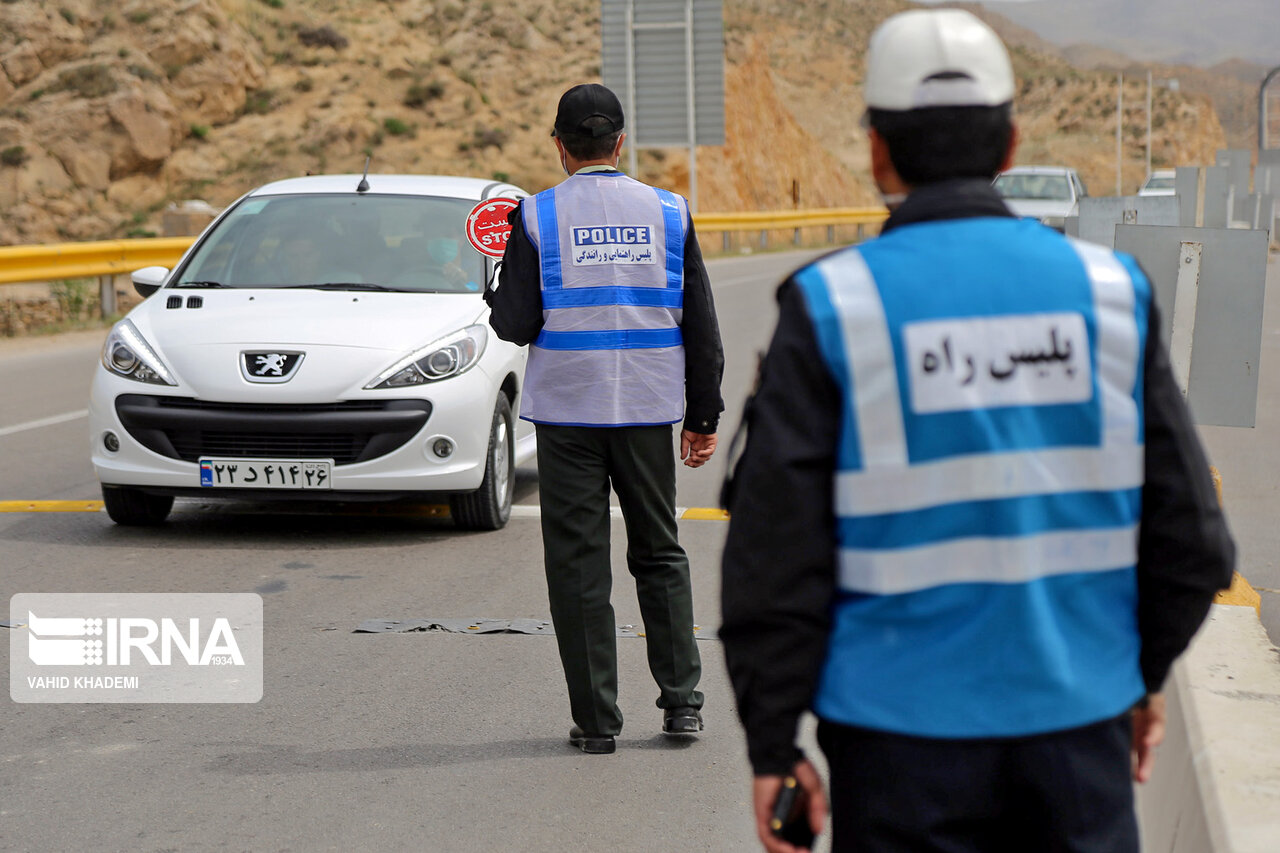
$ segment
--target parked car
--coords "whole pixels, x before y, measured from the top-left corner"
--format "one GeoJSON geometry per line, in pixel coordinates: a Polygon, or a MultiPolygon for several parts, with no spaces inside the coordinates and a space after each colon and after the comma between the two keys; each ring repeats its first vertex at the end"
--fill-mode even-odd
{"type": "Polygon", "coordinates": [[[339,175],[298,178],[267,184],[238,199],[209,226],[173,270],[153,266],[133,273],[134,286],[146,299],[113,328],[105,343],[90,398],[91,454],[108,514],[119,525],[157,524],[167,518],[176,497],[331,500],[448,499],[455,521],[464,528],[496,529],[509,519],[515,465],[535,453],[532,425],[517,419],[527,350],[500,340],[487,329],[488,309],[480,296],[495,262],[470,246],[464,231],[470,211],[482,200],[526,195],[514,185],[470,178],[378,175],[339,175]]]}
{"type": "Polygon", "coordinates": [[[1064,230],[1066,217],[1079,215],[1079,200],[1089,195],[1076,170],[1068,167],[1046,166],[1018,166],[1001,173],[995,180],[995,187],[1015,214],[1022,217],[1037,219],[1046,225],[1060,231],[1064,230]]]}
{"type": "Polygon", "coordinates": [[[1176,169],[1157,169],[1152,171],[1137,193],[1138,196],[1146,197],[1151,196],[1175,196],[1175,183],[1176,169]]]}

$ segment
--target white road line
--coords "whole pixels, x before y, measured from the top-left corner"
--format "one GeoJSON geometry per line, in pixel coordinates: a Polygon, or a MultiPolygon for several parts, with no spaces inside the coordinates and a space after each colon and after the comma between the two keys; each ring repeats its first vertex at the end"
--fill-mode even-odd
{"type": "Polygon", "coordinates": [[[76,420],[87,417],[89,411],[85,409],[6,427],[0,427],[0,437],[76,420]]]}

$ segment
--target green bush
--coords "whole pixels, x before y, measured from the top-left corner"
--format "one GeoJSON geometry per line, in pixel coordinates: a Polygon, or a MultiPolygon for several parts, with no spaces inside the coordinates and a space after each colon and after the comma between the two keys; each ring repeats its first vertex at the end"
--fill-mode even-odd
{"type": "Polygon", "coordinates": [[[192,124],[189,128],[189,134],[191,137],[202,141],[206,139],[211,130],[208,125],[192,124]]]}
{"type": "Polygon", "coordinates": [[[418,82],[410,85],[403,100],[404,105],[414,108],[420,107],[431,101],[436,100],[443,96],[445,89],[444,83],[433,80],[428,82],[418,82]]]}
{"type": "Polygon", "coordinates": [[[312,28],[302,28],[297,31],[297,39],[304,45],[314,47],[328,47],[337,50],[347,47],[349,43],[348,39],[337,32],[328,25],[312,28]]]}
{"type": "Polygon", "coordinates": [[[15,145],[0,150],[0,163],[5,166],[16,167],[22,166],[29,158],[23,145],[15,145]]]}
{"type": "Polygon", "coordinates": [[[474,148],[482,150],[488,147],[495,147],[501,150],[510,137],[507,132],[500,128],[483,129],[475,128],[470,145],[474,148]]]}
{"type": "Polygon", "coordinates": [[[382,123],[383,129],[389,134],[395,136],[405,135],[412,132],[412,127],[400,119],[393,117],[388,117],[382,123]]]}
{"type": "Polygon", "coordinates": [[[71,91],[84,98],[97,98],[113,93],[118,89],[118,84],[107,65],[99,64],[89,64],[65,71],[60,74],[54,91],[71,91]]]}
{"type": "Polygon", "coordinates": [[[65,318],[70,319],[80,319],[90,303],[90,284],[84,279],[72,279],[54,283],[51,287],[51,292],[65,318]]]}
{"type": "Polygon", "coordinates": [[[247,114],[255,114],[260,115],[269,113],[274,107],[274,89],[258,89],[247,94],[243,112],[247,114]]]}

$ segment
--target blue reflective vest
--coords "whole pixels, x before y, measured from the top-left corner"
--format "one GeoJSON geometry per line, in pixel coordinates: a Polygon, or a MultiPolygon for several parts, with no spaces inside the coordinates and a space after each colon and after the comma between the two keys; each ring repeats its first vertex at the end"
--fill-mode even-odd
{"type": "Polygon", "coordinates": [[[683,197],[640,183],[619,172],[578,173],[557,186],[522,201],[522,218],[526,232],[539,253],[544,327],[530,349],[520,417],[539,423],[587,426],[669,425],[683,419],[685,358],[679,325],[682,317],[684,248],[689,216],[683,197]]]}
{"type": "Polygon", "coordinates": [[[796,274],[825,362],[842,390],[842,419],[833,490],[837,518],[838,582],[829,647],[814,705],[820,717],[849,725],[934,738],[985,738],[1043,733],[1084,725],[1120,714],[1143,694],[1136,610],[1136,559],[1143,469],[1142,362],[1152,290],[1132,259],[1092,244],[1069,240],[1033,222],[1002,217],[912,223],[864,245],[829,256],[796,274]]]}

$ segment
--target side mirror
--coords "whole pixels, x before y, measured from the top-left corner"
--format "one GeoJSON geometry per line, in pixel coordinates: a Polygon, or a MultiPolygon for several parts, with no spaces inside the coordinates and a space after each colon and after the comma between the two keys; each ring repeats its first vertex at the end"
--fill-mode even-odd
{"type": "Polygon", "coordinates": [[[139,295],[145,298],[150,296],[160,289],[169,273],[170,269],[162,266],[150,266],[131,272],[131,280],[135,290],[139,295]]]}

